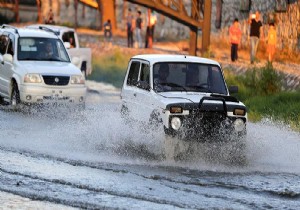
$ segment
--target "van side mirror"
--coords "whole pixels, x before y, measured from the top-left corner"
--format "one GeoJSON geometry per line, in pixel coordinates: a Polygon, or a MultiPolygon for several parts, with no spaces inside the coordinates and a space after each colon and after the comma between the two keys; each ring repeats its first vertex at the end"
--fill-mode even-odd
{"type": "Polygon", "coordinates": [[[3,61],[9,62],[12,63],[13,62],[13,58],[11,54],[4,54],[3,57],[3,61]]]}
{"type": "Polygon", "coordinates": [[[234,93],[238,93],[238,86],[229,86],[229,92],[230,94],[234,93]]]}

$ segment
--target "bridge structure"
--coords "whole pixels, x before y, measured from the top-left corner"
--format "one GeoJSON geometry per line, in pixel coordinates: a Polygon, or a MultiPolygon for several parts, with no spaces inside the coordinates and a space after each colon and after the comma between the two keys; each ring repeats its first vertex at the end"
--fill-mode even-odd
{"type": "MultiPolygon", "coordinates": [[[[190,34],[189,55],[196,55],[197,51],[197,45],[198,31],[202,29],[202,48],[201,46],[202,53],[208,50],[210,43],[211,12],[212,6],[212,0],[190,0],[190,11],[187,10],[186,0],[125,0],[135,4],[140,5],[155,11],[171,19],[175,20],[184,25],[188,26],[190,29],[190,34]]],[[[98,2],[100,3],[104,1],[98,0],[78,0],[76,1],[99,10],[98,2]]],[[[0,0],[1,7],[7,7],[5,8],[15,9],[15,0],[0,0]]]]}
{"type": "Polygon", "coordinates": [[[182,24],[188,26],[190,29],[190,34],[189,55],[196,55],[197,51],[197,45],[198,29],[202,30],[202,53],[208,50],[210,43],[211,12],[212,4],[212,0],[191,0],[191,10],[189,13],[185,4],[184,5],[184,0],[126,0],[129,2],[143,6],[151,9],[172,19],[177,21],[182,24]]]}
{"type": "MultiPolygon", "coordinates": [[[[190,29],[190,34],[189,55],[196,55],[197,51],[197,43],[198,31],[202,29],[202,53],[208,50],[210,43],[210,38],[211,16],[212,0],[191,0],[190,11],[188,11],[187,6],[183,3],[187,1],[181,0],[126,0],[129,2],[146,7],[172,19],[177,21],[182,24],[188,26],[190,29]]],[[[96,0],[78,0],[82,3],[95,8],[99,8],[96,0]]]]}

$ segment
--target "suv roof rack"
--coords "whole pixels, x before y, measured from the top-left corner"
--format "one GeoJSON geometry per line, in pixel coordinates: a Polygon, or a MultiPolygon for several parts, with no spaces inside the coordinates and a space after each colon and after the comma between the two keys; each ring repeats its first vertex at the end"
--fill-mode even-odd
{"type": "Polygon", "coordinates": [[[4,24],[0,27],[3,28],[10,28],[15,30],[15,33],[19,34],[18,33],[18,28],[7,24],[4,24]]]}
{"type": "Polygon", "coordinates": [[[59,36],[60,32],[58,31],[56,31],[52,29],[45,26],[39,26],[38,28],[42,30],[43,30],[54,33],[56,36],[59,36]]]}

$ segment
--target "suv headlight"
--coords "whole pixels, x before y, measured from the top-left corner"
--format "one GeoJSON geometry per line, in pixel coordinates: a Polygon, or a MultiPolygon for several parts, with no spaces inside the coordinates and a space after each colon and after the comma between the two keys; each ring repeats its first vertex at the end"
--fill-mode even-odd
{"type": "Polygon", "coordinates": [[[171,127],[175,130],[179,130],[179,128],[180,128],[182,123],[179,117],[173,117],[171,120],[171,127]]]}
{"type": "Polygon", "coordinates": [[[84,75],[74,75],[72,76],[71,77],[71,84],[85,84],[85,80],[83,76],[84,75]]]}
{"type": "Polygon", "coordinates": [[[245,124],[243,120],[239,118],[235,120],[233,124],[236,131],[240,132],[243,131],[244,127],[245,129],[245,124]]]}
{"type": "Polygon", "coordinates": [[[27,83],[41,83],[42,81],[41,75],[37,74],[26,74],[24,78],[24,82],[27,83]]]}

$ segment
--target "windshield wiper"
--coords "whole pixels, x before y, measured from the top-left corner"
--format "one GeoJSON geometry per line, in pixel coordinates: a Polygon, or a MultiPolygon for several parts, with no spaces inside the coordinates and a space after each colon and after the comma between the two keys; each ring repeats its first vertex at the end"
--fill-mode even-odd
{"type": "Polygon", "coordinates": [[[212,93],[212,92],[209,88],[205,87],[208,85],[190,85],[186,87],[192,88],[200,92],[207,92],[212,93]]]}
{"type": "Polygon", "coordinates": [[[45,59],[42,60],[46,61],[61,61],[61,59],[57,58],[49,58],[45,59]]]}
{"type": "Polygon", "coordinates": [[[167,83],[160,83],[159,85],[167,86],[179,88],[183,89],[186,93],[187,92],[186,88],[180,85],[179,84],[166,82],[167,83]]]}
{"type": "Polygon", "coordinates": [[[28,58],[23,58],[18,60],[34,60],[32,61],[41,60],[39,58],[35,58],[27,57],[28,58]]]}

